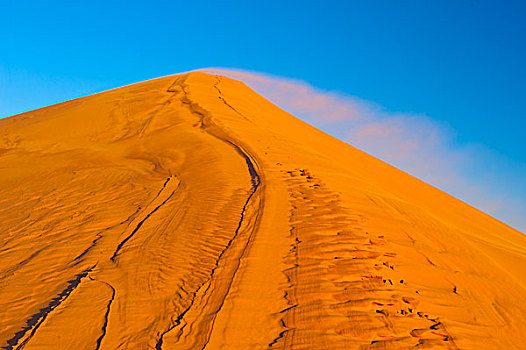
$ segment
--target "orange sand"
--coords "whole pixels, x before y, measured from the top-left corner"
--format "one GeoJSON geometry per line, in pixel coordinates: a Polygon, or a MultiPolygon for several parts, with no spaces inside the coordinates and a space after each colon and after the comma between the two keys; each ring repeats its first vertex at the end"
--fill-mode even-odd
{"type": "Polygon", "coordinates": [[[5,349],[360,349],[408,348],[491,349],[526,349],[526,237],[519,232],[435,188],[304,123],[276,107],[237,80],[201,73],[192,73],[139,83],[0,120],[0,345],[5,349]]]}

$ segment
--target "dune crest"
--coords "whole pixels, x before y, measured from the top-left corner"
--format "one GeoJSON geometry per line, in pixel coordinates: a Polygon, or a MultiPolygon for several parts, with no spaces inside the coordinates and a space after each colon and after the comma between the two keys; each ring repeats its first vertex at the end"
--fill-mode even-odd
{"type": "Polygon", "coordinates": [[[0,120],[0,335],[2,349],[359,349],[410,348],[481,349],[526,348],[526,271],[526,237],[514,229],[431,186],[312,127],[275,106],[241,82],[217,75],[194,72],[131,85],[0,120]]]}

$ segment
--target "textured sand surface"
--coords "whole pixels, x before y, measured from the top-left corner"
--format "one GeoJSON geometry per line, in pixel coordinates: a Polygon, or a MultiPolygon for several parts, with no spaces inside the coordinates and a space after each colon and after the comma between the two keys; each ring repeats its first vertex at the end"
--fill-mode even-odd
{"type": "Polygon", "coordinates": [[[287,114],[238,81],[205,73],[189,73],[136,84],[0,120],[0,345],[5,349],[392,349],[404,348],[491,349],[526,349],[526,239],[523,234],[439,190],[320,131],[287,114]]]}

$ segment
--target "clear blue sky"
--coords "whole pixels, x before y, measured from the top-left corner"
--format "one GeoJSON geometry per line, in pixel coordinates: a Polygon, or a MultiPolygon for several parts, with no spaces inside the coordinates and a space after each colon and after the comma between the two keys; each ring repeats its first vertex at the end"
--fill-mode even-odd
{"type": "Polygon", "coordinates": [[[463,140],[481,142],[517,160],[526,161],[526,37],[526,6],[524,1],[202,1],[22,1],[0,0],[0,117],[129,83],[198,68],[213,66],[242,68],[302,79],[319,88],[335,90],[376,102],[392,111],[424,113],[436,119],[448,121],[463,140]]]}
{"type": "Polygon", "coordinates": [[[526,2],[522,1],[192,1],[20,1],[0,0],[0,117],[6,116],[115,87],[156,77],[204,67],[228,67],[252,70],[303,80],[321,89],[332,90],[376,102],[392,112],[423,113],[437,121],[448,123],[458,134],[458,143],[478,142],[516,162],[526,165],[526,2]]]}

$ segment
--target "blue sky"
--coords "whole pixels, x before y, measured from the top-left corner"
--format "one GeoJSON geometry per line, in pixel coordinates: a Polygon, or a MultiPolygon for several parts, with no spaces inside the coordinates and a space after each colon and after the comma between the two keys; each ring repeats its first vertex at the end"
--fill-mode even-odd
{"type": "Polygon", "coordinates": [[[0,0],[0,118],[65,100],[152,78],[205,67],[228,67],[301,80],[319,89],[372,102],[393,115],[422,115],[449,130],[450,147],[479,147],[485,150],[476,154],[484,164],[484,154],[489,154],[486,168],[463,169],[467,176],[480,177],[478,171],[493,172],[493,179],[480,191],[506,191],[521,201],[526,189],[512,187],[522,185],[526,164],[526,52],[526,4],[520,1],[266,1],[94,1],[86,2],[56,1],[22,1],[0,0]]]}

